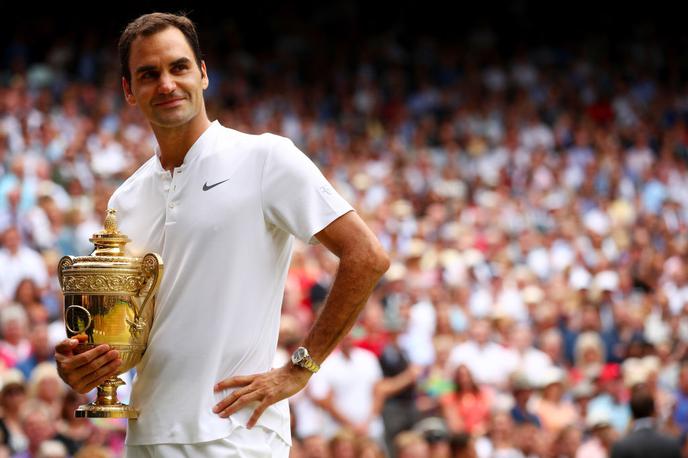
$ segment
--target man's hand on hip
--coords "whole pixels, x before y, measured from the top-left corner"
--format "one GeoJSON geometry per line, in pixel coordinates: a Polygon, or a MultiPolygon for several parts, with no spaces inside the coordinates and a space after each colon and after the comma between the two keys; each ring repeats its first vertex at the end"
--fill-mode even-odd
{"type": "Polygon", "coordinates": [[[243,376],[230,377],[219,382],[214,387],[214,391],[218,392],[228,388],[238,388],[228,396],[219,402],[212,410],[221,417],[226,418],[252,402],[258,402],[259,404],[248,421],[247,427],[252,428],[257,422],[259,418],[268,406],[295,394],[305,387],[312,373],[305,369],[289,363],[284,366],[265,373],[243,376]]]}
{"type": "Polygon", "coordinates": [[[118,369],[122,362],[117,351],[104,344],[80,353],[74,352],[79,342],[75,339],[65,339],[55,346],[55,356],[58,372],[63,381],[79,393],[85,394],[111,377],[117,374],[118,369]]]}

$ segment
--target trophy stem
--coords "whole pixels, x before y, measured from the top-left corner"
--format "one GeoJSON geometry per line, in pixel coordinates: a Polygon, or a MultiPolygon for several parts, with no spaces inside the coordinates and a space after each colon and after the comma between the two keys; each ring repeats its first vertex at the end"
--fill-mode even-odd
{"type": "Polygon", "coordinates": [[[89,404],[81,406],[75,411],[75,416],[81,418],[85,417],[92,418],[121,418],[136,419],[138,415],[137,411],[129,406],[121,403],[118,401],[116,392],[118,387],[126,383],[118,377],[115,376],[108,379],[102,384],[97,387],[97,397],[95,401],[89,404]]]}
{"type": "Polygon", "coordinates": [[[115,376],[105,381],[105,382],[97,387],[97,397],[96,404],[103,406],[107,406],[118,405],[119,403],[116,392],[118,387],[126,383],[119,378],[115,376]]]}

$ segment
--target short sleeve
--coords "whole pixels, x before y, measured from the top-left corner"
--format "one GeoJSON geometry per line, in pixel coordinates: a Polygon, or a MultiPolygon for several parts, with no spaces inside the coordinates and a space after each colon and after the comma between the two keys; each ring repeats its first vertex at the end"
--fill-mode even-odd
{"type": "Polygon", "coordinates": [[[313,236],[342,215],[353,210],[352,206],[335,190],[312,161],[287,138],[275,136],[276,140],[272,144],[265,161],[261,181],[262,205],[266,221],[295,236],[306,243],[317,244],[318,240],[313,236]]]}

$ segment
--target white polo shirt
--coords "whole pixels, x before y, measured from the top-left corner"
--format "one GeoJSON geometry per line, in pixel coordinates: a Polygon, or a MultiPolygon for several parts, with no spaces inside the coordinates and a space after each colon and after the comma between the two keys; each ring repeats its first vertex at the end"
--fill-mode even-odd
{"type": "MultiPolygon", "coordinates": [[[[140,256],[150,251],[160,253],[165,265],[147,350],[137,368],[138,375],[133,382],[131,404],[140,411],[139,419],[128,422],[127,444],[194,443],[209,441],[227,436],[237,424],[246,424],[256,404],[244,408],[226,420],[211,411],[213,406],[231,392],[213,393],[213,384],[229,376],[260,373],[270,370],[276,349],[283,292],[292,251],[293,234],[307,243],[318,243],[313,236],[337,218],[353,209],[331,186],[318,169],[289,139],[271,134],[249,135],[224,127],[215,121],[197,140],[173,174],[163,169],[156,154],[119,187],[110,199],[109,207],[118,210],[119,229],[133,240],[128,246],[132,255],[140,256]]],[[[288,401],[283,400],[268,408],[257,423],[278,433],[287,443],[291,445],[288,401]]]]}

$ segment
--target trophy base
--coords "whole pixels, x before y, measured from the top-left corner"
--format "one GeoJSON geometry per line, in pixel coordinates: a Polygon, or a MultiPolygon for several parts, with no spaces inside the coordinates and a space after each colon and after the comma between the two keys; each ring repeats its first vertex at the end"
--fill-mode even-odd
{"type": "Polygon", "coordinates": [[[80,406],[75,412],[75,417],[80,418],[119,418],[136,419],[138,416],[138,412],[130,406],[124,404],[106,405],[97,405],[93,403],[80,406]]]}
{"type": "Polygon", "coordinates": [[[129,406],[118,401],[116,393],[117,387],[126,383],[116,376],[110,378],[97,387],[97,397],[95,401],[85,405],[80,406],[75,412],[75,417],[80,418],[121,418],[134,419],[138,418],[138,414],[137,410],[129,406]]]}

